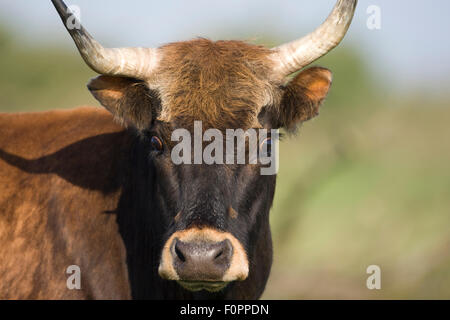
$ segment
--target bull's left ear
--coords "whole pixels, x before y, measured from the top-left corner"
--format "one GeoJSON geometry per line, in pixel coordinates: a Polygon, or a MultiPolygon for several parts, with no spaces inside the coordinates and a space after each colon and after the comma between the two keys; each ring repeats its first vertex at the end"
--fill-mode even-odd
{"type": "Polygon", "coordinates": [[[140,130],[147,129],[155,115],[158,102],[155,92],[149,89],[146,83],[137,79],[113,76],[107,76],[101,75],[91,80],[88,84],[88,88],[94,97],[123,124],[128,126],[132,126],[140,130]]]}
{"type": "Polygon", "coordinates": [[[283,96],[281,102],[280,109],[271,116],[272,127],[277,128],[283,127],[290,131],[294,131],[302,122],[309,120],[319,114],[319,108],[326,97],[330,88],[332,81],[332,75],[331,71],[325,68],[317,67],[313,67],[300,72],[284,89],[283,96]]]}

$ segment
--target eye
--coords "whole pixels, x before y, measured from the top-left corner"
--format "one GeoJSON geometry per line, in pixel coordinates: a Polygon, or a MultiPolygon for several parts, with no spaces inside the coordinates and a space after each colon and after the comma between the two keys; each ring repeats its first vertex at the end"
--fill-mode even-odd
{"type": "Polygon", "coordinates": [[[269,137],[267,137],[261,142],[260,147],[260,154],[262,154],[262,156],[266,156],[269,157],[271,156],[272,148],[272,139],[269,137]]]}
{"type": "Polygon", "coordinates": [[[162,151],[163,149],[163,144],[161,140],[161,139],[156,136],[152,136],[150,141],[151,147],[152,150],[157,151],[162,151]]]}

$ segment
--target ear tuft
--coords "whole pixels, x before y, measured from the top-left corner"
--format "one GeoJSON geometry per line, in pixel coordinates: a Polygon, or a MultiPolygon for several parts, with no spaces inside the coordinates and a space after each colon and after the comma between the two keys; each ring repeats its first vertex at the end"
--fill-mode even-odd
{"type": "Polygon", "coordinates": [[[275,121],[274,127],[283,127],[290,131],[294,131],[301,123],[309,120],[318,115],[320,106],[326,97],[330,88],[332,81],[332,75],[331,71],[325,68],[317,67],[312,67],[301,72],[285,87],[280,108],[277,115],[273,118],[275,121]]]}
{"type": "Polygon", "coordinates": [[[130,78],[101,75],[91,80],[87,86],[93,96],[124,125],[130,125],[140,130],[144,129],[150,125],[155,111],[156,103],[154,95],[145,83],[142,81],[130,78]]]}
{"type": "Polygon", "coordinates": [[[315,103],[319,104],[324,100],[327,95],[332,83],[332,74],[330,70],[323,68],[318,67],[314,67],[309,69],[300,77],[296,77],[294,81],[297,80],[296,85],[305,89],[304,94],[311,100],[315,103]]]}

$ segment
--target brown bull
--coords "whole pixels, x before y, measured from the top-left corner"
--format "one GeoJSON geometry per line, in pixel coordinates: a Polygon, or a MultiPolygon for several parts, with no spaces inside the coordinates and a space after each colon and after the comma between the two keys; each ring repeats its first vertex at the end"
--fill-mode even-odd
{"type": "MultiPolygon", "coordinates": [[[[201,121],[203,133],[212,128],[224,133],[229,129],[285,129],[293,131],[303,122],[315,116],[331,85],[331,71],[317,67],[304,70],[293,78],[288,77],[328,52],[342,40],[351,22],[357,0],[339,0],[329,17],[316,31],[296,41],[271,49],[236,41],[212,41],[201,39],[169,44],[157,49],[141,48],[106,49],[95,41],[84,28],[68,29],[86,63],[101,75],[90,82],[87,88],[107,110],[88,107],[65,111],[0,115],[0,298],[72,298],[115,299],[138,298],[260,298],[268,278],[272,261],[272,247],[269,223],[269,212],[274,195],[276,175],[260,174],[261,163],[234,164],[218,162],[213,164],[175,164],[171,156],[174,147],[173,134],[180,127],[192,133],[195,121],[201,121]],[[81,277],[81,289],[68,286],[67,267],[78,265],[81,277]]],[[[70,14],[62,1],[52,0],[65,25],[70,14]]],[[[272,144],[270,135],[262,143],[266,148],[272,144]]]]}

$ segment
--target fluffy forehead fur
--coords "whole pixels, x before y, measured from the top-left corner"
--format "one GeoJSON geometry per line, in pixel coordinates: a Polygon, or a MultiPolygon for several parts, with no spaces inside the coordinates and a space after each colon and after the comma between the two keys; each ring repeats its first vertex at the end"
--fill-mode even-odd
{"type": "Polygon", "coordinates": [[[261,127],[284,128],[293,131],[302,123],[317,115],[321,104],[328,92],[332,80],[331,71],[316,66],[302,71],[288,82],[274,71],[275,62],[272,50],[238,41],[221,41],[213,42],[204,38],[190,41],[169,44],[159,49],[159,68],[145,81],[129,78],[102,75],[91,80],[88,87],[95,98],[119,120],[126,125],[130,125],[140,130],[148,129],[155,120],[168,124],[171,129],[178,128],[192,129],[194,120],[202,121],[202,129],[215,128],[220,130],[238,128],[244,129],[261,127]]]}
{"type": "Polygon", "coordinates": [[[149,86],[155,88],[159,93],[162,105],[162,109],[158,117],[159,120],[175,123],[179,125],[191,125],[194,119],[203,121],[203,127],[226,128],[242,128],[259,127],[257,117],[262,107],[272,104],[277,100],[275,88],[279,87],[279,80],[273,77],[273,63],[270,57],[272,51],[264,47],[252,45],[239,41],[219,41],[215,42],[205,39],[197,39],[191,41],[174,43],[161,47],[162,56],[156,78],[149,81],[149,86]]]}

